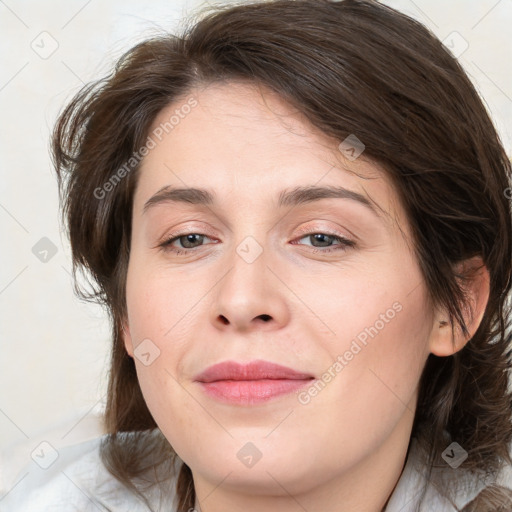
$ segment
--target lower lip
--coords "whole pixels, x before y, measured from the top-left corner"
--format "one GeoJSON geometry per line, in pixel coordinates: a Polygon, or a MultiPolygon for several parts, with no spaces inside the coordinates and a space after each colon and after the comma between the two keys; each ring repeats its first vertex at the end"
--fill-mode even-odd
{"type": "Polygon", "coordinates": [[[230,380],[206,383],[200,382],[202,389],[210,396],[220,401],[234,404],[249,405],[266,402],[283,395],[289,394],[301,388],[311,382],[312,379],[267,379],[263,380],[234,381],[230,380]]]}

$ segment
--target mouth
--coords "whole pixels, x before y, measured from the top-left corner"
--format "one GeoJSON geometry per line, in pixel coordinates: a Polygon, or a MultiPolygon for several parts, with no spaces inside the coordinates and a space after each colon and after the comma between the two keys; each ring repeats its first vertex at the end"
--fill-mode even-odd
{"type": "Polygon", "coordinates": [[[252,405],[269,401],[296,391],[310,383],[314,376],[278,364],[260,360],[242,364],[231,361],[227,361],[211,366],[194,378],[199,384],[204,392],[212,398],[222,402],[243,405],[252,405]]]}

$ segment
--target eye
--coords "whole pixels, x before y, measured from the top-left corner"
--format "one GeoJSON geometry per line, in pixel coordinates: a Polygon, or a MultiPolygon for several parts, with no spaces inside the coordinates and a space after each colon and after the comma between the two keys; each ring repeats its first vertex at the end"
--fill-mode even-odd
{"type": "Polygon", "coordinates": [[[312,244],[310,245],[314,248],[326,253],[338,250],[345,250],[349,247],[355,246],[355,242],[340,235],[320,232],[311,232],[296,240],[308,239],[312,244]],[[339,243],[333,246],[332,244],[335,240],[339,243]]]}
{"type": "MultiPolygon", "coordinates": [[[[202,246],[205,239],[213,240],[205,234],[189,232],[191,233],[173,234],[169,235],[159,246],[165,251],[171,251],[179,255],[189,253],[202,246]],[[174,243],[179,243],[182,247],[176,247],[174,243]]],[[[327,253],[339,250],[345,250],[349,247],[355,246],[355,242],[346,238],[342,235],[319,232],[309,232],[297,240],[309,239],[312,247],[320,252],[327,253]],[[332,245],[334,242],[339,242],[335,245],[332,245]]],[[[213,243],[218,243],[218,241],[213,241],[213,243]]],[[[295,246],[297,242],[292,242],[295,246]]],[[[309,244],[300,244],[304,246],[309,244]]]]}
{"type": "Polygon", "coordinates": [[[172,251],[178,254],[183,254],[189,251],[193,251],[194,249],[204,244],[200,243],[206,238],[210,238],[208,236],[203,234],[197,233],[184,233],[182,234],[172,234],[164,241],[159,245],[163,250],[168,251],[172,251]],[[173,246],[174,242],[179,242],[182,248],[173,246]]]}

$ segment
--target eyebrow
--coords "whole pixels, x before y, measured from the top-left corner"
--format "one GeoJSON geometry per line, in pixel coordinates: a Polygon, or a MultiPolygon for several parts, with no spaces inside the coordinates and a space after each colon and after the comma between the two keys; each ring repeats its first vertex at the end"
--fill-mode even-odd
{"type": "MultiPolygon", "coordinates": [[[[376,216],[380,216],[371,201],[365,196],[359,193],[340,186],[301,186],[281,191],[278,197],[277,206],[280,208],[288,206],[292,207],[328,198],[347,199],[353,200],[363,205],[373,212],[376,216]]],[[[209,206],[215,204],[215,194],[206,189],[196,188],[176,188],[170,185],[162,188],[146,201],[143,208],[143,214],[155,206],[163,203],[176,202],[209,206]]]]}

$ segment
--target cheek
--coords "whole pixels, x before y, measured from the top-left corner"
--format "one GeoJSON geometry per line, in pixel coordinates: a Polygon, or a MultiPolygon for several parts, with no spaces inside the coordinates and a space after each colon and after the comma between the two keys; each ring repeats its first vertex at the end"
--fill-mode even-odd
{"type": "MultiPolygon", "coordinates": [[[[321,439],[330,439],[329,447],[333,455],[326,456],[335,469],[341,453],[348,460],[356,460],[364,450],[371,452],[377,449],[403,418],[412,422],[414,414],[417,385],[427,356],[425,340],[428,330],[426,322],[417,323],[417,309],[420,303],[406,302],[394,315],[388,311],[388,322],[379,318],[379,313],[386,314],[387,308],[376,307],[369,323],[361,322],[361,318],[349,320],[354,335],[340,338],[329,346],[329,352],[337,358],[341,356],[337,361],[332,359],[321,379],[326,384],[319,387],[319,391],[310,389],[311,393],[300,397],[302,406],[294,411],[295,419],[300,420],[321,439]]],[[[304,448],[312,458],[319,445],[304,448]]],[[[297,432],[289,431],[288,438],[300,444],[299,436],[294,437],[297,432]]]]}
{"type": "Polygon", "coordinates": [[[406,356],[419,361],[427,357],[426,344],[430,331],[432,318],[424,285],[413,288],[409,283],[422,281],[419,275],[412,272],[401,276],[399,272],[381,265],[379,274],[372,269],[365,273],[344,274],[341,279],[335,280],[321,277],[314,280],[314,286],[296,284],[297,295],[307,298],[307,306],[301,314],[303,318],[311,317],[310,322],[304,322],[304,328],[309,330],[309,335],[317,340],[318,348],[332,358],[346,354],[348,360],[358,359],[360,364],[369,365],[371,361],[378,365],[390,363],[399,364],[402,360],[407,370],[406,356]]]}
{"type": "Polygon", "coordinates": [[[364,315],[355,311],[349,322],[349,334],[330,350],[342,356],[342,369],[330,396],[325,396],[328,401],[342,401],[349,407],[345,411],[339,410],[339,414],[343,416],[350,410],[354,418],[360,418],[361,425],[356,420],[351,424],[355,434],[364,430],[363,423],[379,421],[382,428],[391,428],[400,416],[409,409],[411,415],[415,405],[413,402],[418,382],[428,354],[428,338],[430,327],[426,299],[419,287],[415,292],[405,295],[398,293],[388,293],[374,302],[368,301],[364,310],[364,315]]]}
{"type": "Polygon", "coordinates": [[[188,460],[195,455],[195,451],[201,443],[204,432],[198,425],[197,417],[201,417],[201,410],[195,409],[195,403],[191,401],[191,396],[185,386],[178,382],[173,373],[172,367],[164,354],[150,366],[146,367],[136,361],[137,376],[141,390],[148,408],[156,423],[172,446],[175,452],[184,460],[188,460]]]}
{"type": "Polygon", "coordinates": [[[134,345],[146,338],[151,339],[159,348],[163,352],[169,344],[169,340],[173,338],[173,346],[179,350],[181,341],[186,339],[183,335],[190,322],[190,318],[194,316],[194,306],[203,294],[199,283],[182,278],[179,273],[171,272],[158,268],[146,261],[140,262],[134,261],[128,272],[126,294],[130,331],[134,345]]]}
{"type": "Polygon", "coordinates": [[[384,403],[396,403],[397,407],[408,405],[412,410],[415,405],[410,403],[415,394],[418,381],[428,354],[428,339],[429,327],[424,318],[419,318],[414,304],[408,302],[401,305],[402,309],[388,323],[376,322],[368,331],[370,335],[368,355],[366,361],[367,371],[371,374],[369,378],[374,380],[376,392],[384,403]]]}
{"type": "Polygon", "coordinates": [[[325,282],[323,295],[316,292],[316,309],[321,312],[322,323],[329,326],[329,330],[319,343],[328,357],[323,380],[329,381],[320,392],[312,391],[313,397],[303,396],[304,402],[310,400],[323,410],[331,409],[335,423],[342,424],[357,438],[363,431],[369,434],[374,430],[368,427],[378,421],[381,428],[390,429],[407,408],[414,409],[414,404],[409,404],[415,395],[416,387],[428,354],[428,341],[432,320],[427,292],[414,261],[404,255],[390,255],[388,259],[382,258],[379,265],[373,263],[363,272],[346,275],[344,279],[327,287],[325,282]]]}
{"type": "Polygon", "coordinates": [[[145,271],[138,272],[134,267],[128,275],[127,286],[127,306],[131,339],[134,347],[134,358],[139,384],[146,403],[155,420],[175,449],[180,455],[183,432],[187,432],[187,438],[194,436],[197,429],[191,429],[198,411],[192,411],[189,394],[186,389],[181,370],[183,358],[189,352],[192,341],[190,334],[191,327],[199,322],[200,308],[193,308],[198,301],[196,289],[192,286],[184,287],[173,278],[173,287],[168,286],[164,273],[149,272],[145,271]],[[180,411],[178,415],[172,411],[180,411]]]}

